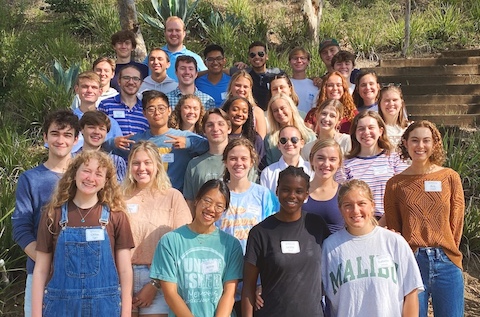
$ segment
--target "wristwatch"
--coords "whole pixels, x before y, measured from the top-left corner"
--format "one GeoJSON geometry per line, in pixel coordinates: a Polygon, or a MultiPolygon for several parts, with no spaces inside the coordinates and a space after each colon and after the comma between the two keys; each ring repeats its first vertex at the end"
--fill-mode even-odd
{"type": "Polygon", "coordinates": [[[150,281],[150,284],[156,288],[157,290],[161,290],[161,286],[160,286],[159,282],[153,279],[150,281]]]}

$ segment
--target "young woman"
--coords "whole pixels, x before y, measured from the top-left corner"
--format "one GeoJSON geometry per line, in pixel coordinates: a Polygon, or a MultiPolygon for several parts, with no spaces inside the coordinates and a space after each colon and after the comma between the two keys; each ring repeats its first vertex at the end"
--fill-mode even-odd
{"type": "MultiPolygon", "coordinates": [[[[317,112],[316,117],[318,118],[316,127],[316,131],[318,140],[322,140],[332,138],[340,145],[343,155],[347,153],[351,150],[351,140],[349,134],[339,132],[338,129],[340,121],[343,116],[343,106],[341,102],[335,99],[327,99],[317,107],[317,112]]],[[[302,151],[302,156],[307,160],[309,160],[310,153],[313,146],[317,140],[311,142],[306,144],[302,151]]]]}
{"type": "Polygon", "coordinates": [[[319,106],[328,99],[332,99],[339,100],[343,106],[343,114],[340,120],[338,128],[341,133],[348,133],[353,119],[358,112],[348,89],[348,82],[339,71],[335,71],[327,74],[322,82],[322,86],[317,101],[316,106],[309,111],[305,119],[305,125],[313,130],[317,124],[317,114],[319,106]]]}
{"type": "Polygon", "coordinates": [[[299,98],[296,92],[290,79],[287,74],[284,73],[279,75],[275,75],[270,81],[270,98],[275,95],[283,93],[289,96],[293,101],[302,118],[306,117],[306,113],[305,113],[299,109],[298,110],[299,98]]]}
{"type": "Polygon", "coordinates": [[[443,148],[441,135],[433,123],[423,120],[411,124],[404,133],[400,147],[402,159],[411,159],[411,165],[400,174],[393,177],[388,181],[385,194],[385,208],[386,222],[389,227],[402,234],[413,250],[420,269],[425,289],[419,296],[421,317],[427,317],[429,297],[431,297],[435,316],[459,317],[464,315],[464,290],[462,270],[462,254],[459,247],[462,236],[465,205],[461,179],[457,173],[451,169],[442,167],[445,160],[445,152],[443,148]]]}
{"type": "Polygon", "coordinates": [[[253,80],[246,70],[241,70],[232,75],[228,88],[228,97],[237,96],[245,98],[252,104],[253,109],[255,130],[263,139],[267,133],[267,124],[265,118],[264,112],[261,108],[257,106],[256,102],[253,97],[252,89],[253,85],[253,80]]]}
{"type": "MultiPolygon", "coordinates": [[[[230,191],[230,202],[229,207],[226,211],[216,223],[217,227],[235,237],[239,240],[242,247],[243,253],[245,253],[248,235],[251,228],[255,225],[274,213],[278,211],[279,206],[277,197],[269,189],[248,180],[249,171],[256,165],[257,160],[257,156],[253,147],[250,141],[244,138],[231,140],[224,151],[223,160],[225,167],[224,180],[227,184],[230,191]]],[[[237,291],[235,308],[237,312],[237,316],[241,316],[240,312],[241,284],[237,291]]]]}
{"type": "Polygon", "coordinates": [[[230,119],[231,123],[231,132],[229,135],[230,140],[242,137],[247,139],[254,144],[256,152],[259,158],[260,169],[263,169],[263,159],[265,155],[264,143],[263,140],[255,130],[254,125],[252,104],[245,98],[241,97],[231,97],[226,100],[222,108],[226,112],[230,119]]]}
{"type": "Polygon", "coordinates": [[[255,316],[260,317],[269,316],[283,317],[298,316],[323,316],[321,301],[321,246],[324,239],[330,234],[327,226],[321,217],[313,214],[302,212],[303,201],[308,197],[310,177],[300,168],[289,166],[279,174],[277,193],[280,204],[280,210],[251,229],[248,239],[245,258],[244,283],[242,294],[242,313],[244,317],[252,317],[255,305],[257,280],[260,275],[262,286],[261,296],[263,300],[263,306],[255,312],[255,316]]]}
{"type": "MultiPolygon", "coordinates": [[[[373,192],[375,203],[375,216],[378,220],[384,215],[384,196],[386,183],[392,176],[398,174],[404,170],[407,166],[393,149],[386,135],[386,129],[385,124],[378,113],[373,111],[365,111],[358,114],[354,119],[351,129],[351,135],[352,149],[346,157],[344,168],[345,175],[347,180],[354,179],[360,179],[364,181],[369,185],[373,192]]],[[[384,226],[384,220],[380,223],[384,226]]]]}
{"type": "Polygon", "coordinates": [[[130,250],[134,245],[124,201],[117,183],[115,169],[111,160],[107,154],[100,151],[82,151],[73,160],[60,180],[50,202],[46,207],[40,222],[37,241],[36,265],[34,270],[32,300],[32,316],[87,316],[130,316],[132,301],[132,283],[133,279],[130,250]]]}
{"type": "Polygon", "coordinates": [[[313,175],[309,162],[304,160],[301,156],[301,151],[305,143],[299,130],[293,126],[284,126],[279,133],[279,141],[277,146],[282,154],[281,158],[276,162],[266,167],[262,172],[260,178],[260,184],[271,190],[272,192],[276,192],[279,172],[290,166],[301,167],[312,179],[313,175]]]}
{"type": "Polygon", "coordinates": [[[387,135],[390,141],[395,148],[397,148],[402,136],[408,125],[406,108],[401,88],[392,85],[385,87],[380,90],[379,103],[379,113],[386,125],[387,135]]]}
{"type": "Polygon", "coordinates": [[[232,313],[235,292],[238,282],[242,277],[243,255],[241,245],[236,238],[218,229],[214,224],[229,207],[230,193],[226,184],[220,180],[213,179],[206,182],[197,193],[195,200],[195,216],[193,222],[166,234],[162,237],[156,249],[151,268],[151,276],[157,284],[159,279],[167,303],[171,311],[170,315],[181,316],[216,317],[227,317],[232,313]]]}
{"type": "Polygon", "coordinates": [[[133,305],[132,316],[167,316],[168,308],[163,293],[157,289],[150,279],[150,267],[155,249],[160,239],[164,234],[181,226],[191,222],[192,216],[187,204],[181,193],[172,187],[167,175],[156,145],[148,141],[141,141],[134,144],[128,159],[128,175],[123,185],[123,189],[127,205],[135,247],[132,251],[133,279],[134,284],[133,295],[133,305]]]}
{"type": "Polygon", "coordinates": [[[205,113],[205,109],[199,97],[192,94],[188,94],[183,96],[182,96],[177,105],[169,117],[168,122],[168,127],[180,130],[184,130],[193,132],[197,134],[203,134],[201,123],[205,113]]]}
{"type": "Polygon", "coordinates": [[[334,139],[328,138],[329,139],[318,140],[314,145],[310,153],[309,159],[311,168],[314,172],[314,176],[310,183],[310,193],[308,199],[303,206],[303,210],[309,213],[317,214],[324,219],[331,233],[333,233],[344,227],[344,221],[337,204],[338,193],[340,186],[334,179],[334,175],[343,163],[343,156],[339,145],[334,139]]]}
{"type": "Polygon", "coordinates": [[[353,100],[359,113],[366,110],[378,112],[378,95],[380,88],[377,75],[374,70],[361,70],[358,74],[356,80],[355,79],[356,85],[353,95],[353,100]]]}
{"type": "Polygon", "coordinates": [[[279,139],[279,132],[281,128],[288,125],[296,127],[300,132],[303,140],[307,143],[316,139],[315,133],[310,129],[306,127],[292,99],[286,94],[281,93],[272,97],[269,102],[267,112],[267,119],[269,123],[270,131],[268,135],[264,138],[266,157],[266,164],[269,165],[279,161],[281,153],[277,146],[279,139]]]}
{"type": "Polygon", "coordinates": [[[378,226],[374,214],[374,200],[371,190],[365,182],[356,179],[343,184],[338,195],[338,204],[342,215],[345,221],[345,228],[333,234],[325,240],[322,250],[322,278],[327,301],[327,307],[332,317],[343,316],[368,316],[417,317],[419,312],[418,299],[418,291],[424,290],[419,270],[412,252],[405,240],[398,234],[378,226]]]}

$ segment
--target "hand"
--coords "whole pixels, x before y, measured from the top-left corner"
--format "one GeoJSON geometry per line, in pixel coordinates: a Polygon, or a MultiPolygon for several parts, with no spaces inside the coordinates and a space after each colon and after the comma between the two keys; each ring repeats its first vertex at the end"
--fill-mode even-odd
{"type": "Polygon", "coordinates": [[[235,62],[234,65],[236,68],[240,70],[245,69],[249,66],[248,65],[242,62],[235,62]]]}
{"type": "Polygon", "coordinates": [[[176,149],[182,149],[186,148],[186,137],[181,136],[167,135],[169,134],[165,135],[173,140],[167,140],[163,142],[167,143],[171,143],[173,148],[176,149]]]}
{"type": "Polygon", "coordinates": [[[260,285],[258,285],[255,292],[256,296],[255,306],[255,310],[259,310],[263,307],[264,303],[264,301],[262,297],[261,298],[262,290],[262,286],[260,285]]]}
{"type": "Polygon", "coordinates": [[[138,308],[142,308],[149,307],[152,303],[157,293],[157,289],[152,285],[148,283],[137,293],[133,296],[132,303],[133,306],[138,308]]]}
{"type": "Polygon", "coordinates": [[[134,135],[132,132],[131,134],[130,134],[123,136],[116,137],[114,140],[115,147],[124,150],[129,150],[130,144],[134,144],[136,142],[128,139],[134,135]]]}
{"type": "Polygon", "coordinates": [[[322,88],[322,81],[323,81],[321,77],[314,77],[313,79],[312,77],[313,84],[320,89],[322,88]]]}

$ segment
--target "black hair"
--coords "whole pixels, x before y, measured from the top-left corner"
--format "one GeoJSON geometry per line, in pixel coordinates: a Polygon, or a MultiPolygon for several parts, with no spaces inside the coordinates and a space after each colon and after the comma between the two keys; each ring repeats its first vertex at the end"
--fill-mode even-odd
{"type": "Polygon", "coordinates": [[[279,188],[280,184],[283,180],[285,178],[288,176],[300,177],[304,179],[306,183],[306,187],[307,191],[309,190],[310,182],[310,177],[309,175],[305,173],[304,169],[301,167],[288,166],[287,168],[280,172],[278,177],[277,188],[279,188]]]}
{"type": "Polygon", "coordinates": [[[81,129],[83,129],[87,125],[100,126],[104,125],[109,133],[111,126],[111,122],[109,118],[106,114],[102,112],[97,110],[92,110],[94,111],[89,111],[85,112],[79,122],[81,129]]]}
{"type": "Polygon", "coordinates": [[[247,139],[254,144],[255,144],[256,138],[256,133],[254,125],[254,121],[253,108],[252,104],[245,98],[238,96],[233,96],[226,100],[223,106],[222,105],[222,110],[226,112],[228,115],[228,112],[233,103],[237,100],[241,100],[247,103],[248,107],[248,117],[245,123],[243,124],[242,129],[242,136],[247,139]]]}
{"type": "Polygon", "coordinates": [[[168,104],[166,105],[170,107],[170,106],[168,98],[163,92],[155,90],[147,90],[142,93],[142,109],[145,111],[147,107],[149,102],[155,99],[160,98],[168,104]]]}
{"type": "MultiPolygon", "coordinates": [[[[249,45],[248,50],[249,50],[254,47],[259,46],[264,48],[265,50],[266,51],[267,49],[266,44],[263,42],[259,41],[255,41],[253,42],[249,45]]],[[[264,52],[266,53],[268,52],[264,52]]]]}
{"type": "Polygon", "coordinates": [[[230,201],[230,191],[227,185],[224,181],[217,179],[211,179],[204,183],[198,191],[195,198],[195,202],[196,202],[200,201],[207,192],[213,189],[218,189],[220,193],[224,196],[225,200],[225,209],[226,211],[229,207],[230,201]]]}
{"type": "Polygon", "coordinates": [[[205,58],[207,57],[208,53],[212,52],[213,51],[219,51],[223,57],[224,55],[224,50],[220,45],[214,44],[210,44],[212,45],[208,45],[204,50],[203,54],[205,58]]]}
{"type": "Polygon", "coordinates": [[[79,121],[78,117],[70,110],[62,109],[61,110],[57,110],[48,114],[44,120],[42,127],[43,134],[48,134],[48,131],[51,125],[54,123],[61,129],[68,127],[74,128],[74,137],[78,137],[80,129],[79,121]]]}

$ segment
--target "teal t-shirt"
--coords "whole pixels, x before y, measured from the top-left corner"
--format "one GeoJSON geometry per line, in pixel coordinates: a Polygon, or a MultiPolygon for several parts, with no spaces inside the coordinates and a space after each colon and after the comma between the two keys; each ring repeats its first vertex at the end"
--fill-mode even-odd
{"type": "MultiPolygon", "coordinates": [[[[178,292],[195,317],[210,317],[215,315],[219,300],[223,292],[223,286],[225,282],[242,279],[243,266],[243,252],[238,240],[232,236],[218,229],[209,234],[198,234],[192,231],[185,225],[163,236],[157,246],[151,267],[150,276],[159,280],[176,283],[178,292]]],[[[176,316],[170,311],[168,316],[176,316]]]]}

